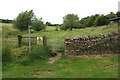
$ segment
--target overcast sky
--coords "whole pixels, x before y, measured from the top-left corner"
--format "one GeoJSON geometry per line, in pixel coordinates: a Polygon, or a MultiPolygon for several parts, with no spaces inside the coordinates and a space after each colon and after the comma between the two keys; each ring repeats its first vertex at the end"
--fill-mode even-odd
{"type": "Polygon", "coordinates": [[[59,23],[62,23],[63,19],[63,17],[67,14],[72,14],[70,13],[77,14],[80,18],[80,19],[84,17],[96,14],[107,14],[111,12],[112,12],[116,13],[118,10],[118,3],[120,0],[1,0],[0,3],[0,19],[12,19],[16,18],[18,14],[22,11],[29,10],[33,9],[34,12],[37,17],[40,18],[42,17],[44,22],[47,22],[48,21],[54,24],[57,23],[55,24],[59,23]]]}

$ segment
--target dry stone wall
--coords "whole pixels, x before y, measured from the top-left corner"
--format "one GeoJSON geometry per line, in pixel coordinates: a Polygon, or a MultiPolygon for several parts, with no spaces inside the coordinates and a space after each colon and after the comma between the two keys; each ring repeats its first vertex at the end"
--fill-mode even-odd
{"type": "Polygon", "coordinates": [[[68,55],[75,55],[90,54],[97,54],[112,53],[119,53],[120,51],[119,35],[120,35],[117,31],[116,33],[111,33],[107,35],[103,35],[101,34],[98,36],[90,36],[84,37],[80,36],[71,38],[66,38],[65,41],[65,54],[68,55]]]}

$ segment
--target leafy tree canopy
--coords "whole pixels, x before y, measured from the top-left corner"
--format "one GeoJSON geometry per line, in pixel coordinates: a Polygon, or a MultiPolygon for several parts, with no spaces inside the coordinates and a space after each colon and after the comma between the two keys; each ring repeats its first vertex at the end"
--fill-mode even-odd
{"type": "Polygon", "coordinates": [[[72,30],[74,27],[78,26],[79,18],[77,15],[73,14],[68,14],[67,16],[66,14],[64,18],[63,16],[63,23],[62,27],[65,27],[63,28],[61,29],[67,30],[68,29],[72,30]]]}
{"type": "Polygon", "coordinates": [[[28,25],[31,25],[33,20],[35,19],[35,16],[33,10],[28,11],[26,10],[25,12],[21,12],[13,22],[14,26],[17,28],[21,30],[24,30],[28,29],[28,25]]]}
{"type": "Polygon", "coordinates": [[[33,21],[32,26],[32,28],[37,31],[39,31],[45,29],[46,26],[45,25],[42,20],[42,18],[38,19],[37,18],[33,21]]]}
{"type": "Polygon", "coordinates": [[[116,13],[117,17],[120,17],[120,12],[118,12],[116,13]]]}

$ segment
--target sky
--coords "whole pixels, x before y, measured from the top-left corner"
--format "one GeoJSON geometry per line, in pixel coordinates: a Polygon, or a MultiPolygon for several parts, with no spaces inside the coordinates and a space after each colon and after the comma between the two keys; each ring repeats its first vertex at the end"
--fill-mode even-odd
{"type": "Polygon", "coordinates": [[[42,18],[44,22],[48,22],[47,21],[52,23],[53,24],[61,24],[63,21],[63,17],[68,14],[74,14],[78,15],[80,19],[84,17],[90,16],[96,14],[106,14],[104,15],[111,13],[109,12],[114,12],[115,14],[118,10],[118,3],[120,0],[0,0],[0,19],[12,19],[12,20],[16,18],[20,12],[21,13],[22,11],[29,10],[27,11],[32,10],[33,10],[35,14],[37,17],[38,18],[42,18]]]}

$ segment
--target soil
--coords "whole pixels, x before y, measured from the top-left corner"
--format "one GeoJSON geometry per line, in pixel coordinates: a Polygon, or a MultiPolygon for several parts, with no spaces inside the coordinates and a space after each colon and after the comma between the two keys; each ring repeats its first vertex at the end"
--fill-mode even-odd
{"type": "Polygon", "coordinates": [[[47,62],[52,64],[56,61],[61,58],[62,53],[56,53],[56,56],[53,57],[48,60],[49,61],[47,62]]]}

